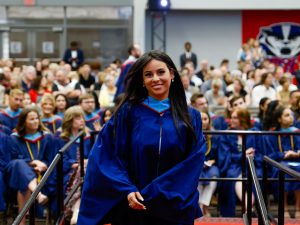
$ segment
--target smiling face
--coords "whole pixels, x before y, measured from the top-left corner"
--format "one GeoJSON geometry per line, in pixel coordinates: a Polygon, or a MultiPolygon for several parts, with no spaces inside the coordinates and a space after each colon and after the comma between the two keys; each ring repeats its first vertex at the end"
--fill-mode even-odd
{"type": "Polygon", "coordinates": [[[25,121],[25,125],[26,133],[32,133],[32,134],[37,132],[39,126],[40,120],[39,122],[39,117],[37,113],[33,111],[32,111],[28,113],[25,121]]]}
{"type": "Polygon", "coordinates": [[[174,77],[174,74],[172,70],[170,70],[164,62],[157,60],[153,59],[144,67],[143,72],[143,81],[144,85],[148,92],[148,95],[158,100],[162,100],[168,98],[171,81],[174,77]]]}
{"type": "Polygon", "coordinates": [[[236,129],[240,129],[241,126],[239,118],[238,119],[237,111],[233,111],[232,115],[231,116],[231,128],[236,129]]]}
{"type": "Polygon", "coordinates": [[[54,110],[54,106],[51,100],[48,99],[44,101],[41,105],[44,116],[50,116],[52,115],[54,110]]]}

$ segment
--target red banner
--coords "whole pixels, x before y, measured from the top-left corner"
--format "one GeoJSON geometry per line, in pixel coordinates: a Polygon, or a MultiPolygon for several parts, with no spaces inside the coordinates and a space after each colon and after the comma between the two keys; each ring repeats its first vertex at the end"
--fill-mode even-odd
{"type": "MultiPolygon", "coordinates": [[[[269,26],[276,23],[288,22],[295,23],[299,23],[300,25],[300,10],[250,10],[244,10],[246,11],[242,11],[242,40],[244,44],[246,42],[248,38],[256,38],[259,32],[261,27],[265,26],[269,26]]],[[[270,4],[272,4],[271,1],[270,4]]]]}
{"type": "Polygon", "coordinates": [[[34,6],[35,4],[35,0],[23,0],[24,7],[25,6],[34,6]]]}

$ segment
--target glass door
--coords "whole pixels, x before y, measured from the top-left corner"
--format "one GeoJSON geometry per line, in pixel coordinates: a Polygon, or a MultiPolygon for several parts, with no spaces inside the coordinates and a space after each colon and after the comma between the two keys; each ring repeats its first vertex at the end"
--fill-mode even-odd
{"type": "Polygon", "coordinates": [[[38,60],[45,58],[47,58],[51,61],[59,61],[61,58],[63,50],[61,49],[62,43],[62,30],[54,31],[54,29],[47,28],[43,29],[31,28],[21,29],[11,28],[9,35],[9,57],[14,59],[18,62],[22,64],[32,64],[38,60]]]}

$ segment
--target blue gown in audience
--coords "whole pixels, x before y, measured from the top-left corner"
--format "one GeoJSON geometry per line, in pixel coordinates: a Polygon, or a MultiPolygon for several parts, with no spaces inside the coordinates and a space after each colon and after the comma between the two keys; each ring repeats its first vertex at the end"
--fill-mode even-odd
{"type": "Polygon", "coordinates": [[[57,112],[55,115],[60,117],[62,120],[64,117],[64,112],[57,112]]]}
{"type": "Polygon", "coordinates": [[[99,114],[98,114],[95,112],[92,113],[87,115],[86,113],[85,116],[85,121],[86,125],[89,129],[93,131],[94,129],[95,131],[93,123],[98,121],[99,122],[100,122],[100,118],[99,114]]]}
{"type": "Polygon", "coordinates": [[[7,134],[5,135],[10,135],[11,134],[11,130],[6,126],[2,124],[0,124],[0,133],[7,134]]]}
{"type": "Polygon", "coordinates": [[[55,134],[57,130],[61,127],[62,123],[62,118],[56,115],[54,115],[48,118],[41,118],[41,122],[54,134],[55,134]]]}
{"type": "MultiPolygon", "coordinates": [[[[238,135],[222,135],[219,147],[219,153],[218,164],[220,171],[222,177],[237,178],[241,175],[242,171],[242,145],[238,144],[238,135]]],[[[235,215],[236,198],[235,187],[235,182],[228,182],[220,182],[219,197],[219,202],[220,212],[223,217],[234,217],[235,215]]],[[[262,178],[262,159],[265,153],[265,146],[263,138],[259,136],[251,135],[246,138],[246,149],[251,147],[255,149],[255,157],[254,159],[257,175],[262,178]]],[[[255,127],[249,130],[257,130],[255,127]]]]}
{"type": "Polygon", "coordinates": [[[89,161],[83,191],[79,216],[77,224],[102,224],[106,218],[110,223],[112,218],[116,220],[121,218],[122,224],[131,224],[136,221],[127,221],[127,214],[139,213],[147,218],[158,218],[169,221],[163,224],[193,224],[195,218],[202,216],[198,203],[198,195],[197,187],[205,156],[206,146],[202,131],[200,113],[190,108],[192,122],[198,139],[189,149],[185,129],[182,123],[178,123],[179,133],[175,128],[170,108],[162,112],[144,104],[139,104],[132,107],[125,103],[119,111],[116,123],[116,127],[114,130],[114,117],[109,120],[101,131],[89,157],[89,161]],[[130,209],[127,200],[128,193],[140,191],[148,210],[137,212],[130,209]],[[161,148],[159,153],[159,143],[161,143],[161,148]]]}
{"type": "Polygon", "coordinates": [[[226,119],[225,117],[221,116],[214,116],[210,119],[212,119],[212,125],[215,130],[227,130],[228,128],[228,124],[230,119],[226,119]]]}
{"type": "MultiPolygon", "coordinates": [[[[267,136],[266,138],[268,147],[267,150],[267,155],[274,160],[298,172],[300,172],[300,158],[292,159],[284,159],[284,152],[288,150],[292,150],[296,152],[300,149],[300,136],[298,135],[292,136],[294,135],[273,135],[271,136],[267,136]]],[[[289,191],[300,190],[300,182],[286,182],[285,185],[285,191],[289,191]]],[[[270,173],[271,178],[272,177],[278,177],[278,171],[277,169],[273,167],[270,173]]],[[[299,132],[298,128],[292,127],[291,127],[287,129],[282,129],[279,131],[291,131],[295,132],[295,131],[299,132]]],[[[278,187],[275,183],[273,186],[273,191],[276,192],[278,187]]],[[[292,178],[292,177],[286,174],[287,179],[288,178],[292,178]]]]}
{"type": "Polygon", "coordinates": [[[16,111],[12,111],[8,106],[7,108],[1,111],[0,114],[0,123],[4,125],[8,128],[9,128],[11,133],[15,128],[17,124],[20,114],[22,110],[20,109],[16,111]]]}
{"type": "MultiPolygon", "coordinates": [[[[211,160],[215,160],[216,161],[213,165],[209,167],[205,165],[200,176],[200,178],[207,178],[218,177],[220,176],[219,171],[219,169],[217,165],[218,160],[218,149],[220,136],[213,136],[212,137],[207,139],[207,151],[205,155],[205,161],[211,160]]],[[[199,184],[204,184],[204,185],[209,183],[209,181],[205,181],[207,182],[199,182],[199,184]]]]}
{"type": "MultiPolygon", "coordinates": [[[[77,139],[70,147],[66,152],[64,155],[64,163],[63,168],[64,166],[64,171],[65,181],[67,182],[71,172],[72,172],[72,170],[71,166],[75,163],[79,163],[79,158],[80,154],[79,150],[80,146],[80,139],[77,139]]],[[[91,143],[90,139],[91,137],[89,134],[84,137],[84,159],[86,159],[88,158],[92,145],[91,147],[91,143]]],[[[71,140],[71,138],[66,140],[61,140],[60,146],[62,147],[71,140]]]]}
{"type": "MultiPolygon", "coordinates": [[[[28,189],[28,185],[30,181],[37,177],[37,175],[32,168],[27,164],[33,160],[39,160],[43,162],[48,166],[49,166],[53,159],[56,153],[57,149],[55,146],[57,145],[53,138],[51,134],[44,132],[44,133],[39,132],[30,135],[28,134],[21,138],[16,132],[11,135],[12,141],[12,148],[11,155],[12,159],[8,165],[6,172],[7,172],[8,184],[9,187],[16,191],[24,192],[28,189]]],[[[46,185],[43,192],[47,195],[54,192],[51,188],[46,185]]]]}
{"type": "Polygon", "coordinates": [[[6,201],[5,196],[6,188],[6,183],[4,177],[7,166],[10,160],[10,147],[11,145],[10,136],[8,136],[0,132],[0,212],[2,212],[6,210],[6,201]]]}

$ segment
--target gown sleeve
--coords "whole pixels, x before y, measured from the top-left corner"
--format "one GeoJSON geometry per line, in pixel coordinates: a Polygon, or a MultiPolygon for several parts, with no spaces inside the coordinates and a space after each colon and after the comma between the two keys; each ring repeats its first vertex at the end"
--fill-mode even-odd
{"type": "Polygon", "coordinates": [[[224,177],[228,176],[227,175],[227,171],[229,168],[231,161],[231,153],[230,148],[231,148],[229,144],[230,142],[227,136],[224,135],[220,137],[220,142],[218,150],[218,159],[217,164],[219,168],[221,176],[224,177]]]}
{"type": "Polygon", "coordinates": [[[125,198],[129,193],[138,191],[136,187],[130,180],[125,166],[126,164],[119,155],[121,151],[126,151],[123,146],[127,146],[128,140],[128,128],[127,117],[128,113],[127,106],[123,105],[118,114],[116,121],[116,129],[114,129],[114,117],[105,125],[99,134],[96,142],[91,151],[84,183],[79,216],[77,224],[81,225],[90,224],[100,224],[106,214],[119,202],[125,198]],[[123,137],[116,139],[114,137],[123,137]]]}
{"type": "Polygon", "coordinates": [[[199,217],[202,215],[198,205],[198,201],[199,195],[197,189],[199,177],[202,171],[203,165],[205,159],[206,145],[202,130],[202,125],[200,113],[195,111],[192,111],[193,124],[196,135],[196,139],[192,145],[192,149],[186,159],[182,161],[165,173],[155,179],[141,191],[141,193],[145,200],[145,204],[149,213],[159,218],[163,218],[169,221],[173,221],[177,223],[193,223],[194,219],[199,217]]]}
{"type": "Polygon", "coordinates": [[[265,137],[267,149],[266,154],[272,159],[276,161],[280,161],[283,160],[284,156],[284,152],[280,152],[278,146],[278,136],[276,135],[270,135],[265,137]]]}
{"type": "Polygon", "coordinates": [[[8,136],[4,134],[0,133],[0,140],[1,138],[0,147],[0,173],[2,170],[2,173],[5,169],[7,165],[11,159],[10,146],[10,136],[8,136]]]}

